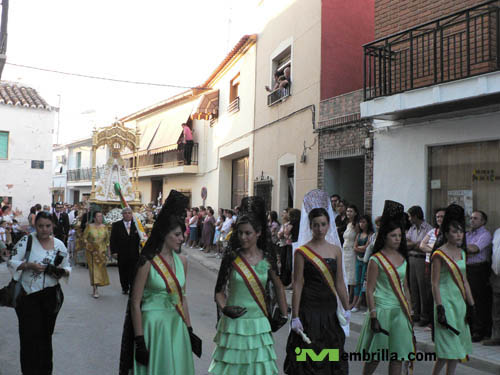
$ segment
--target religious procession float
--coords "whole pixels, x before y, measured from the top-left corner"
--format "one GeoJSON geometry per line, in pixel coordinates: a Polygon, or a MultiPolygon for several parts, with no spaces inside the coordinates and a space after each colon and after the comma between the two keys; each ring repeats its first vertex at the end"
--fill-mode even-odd
{"type": "MultiPolygon", "coordinates": [[[[129,206],[134,212],[133,218],[141,238],[141,243],[145,241],[152,227],[153,214],[150,207],[142,205],[139,192],[137,188],[138,178],[138,170],[135,165],[138,159],[138,151],[140,136],[139,131],[127,128],[120,121],[116,121],[110,126],[94,130],[92,140],[92,184],[90,198],[74,224],[76,232],[75,255],[74,254],[75,264],[86,265],[85,249],[86,245],[83,240],[83,233],[87,224],[92,222],[95,212],[102,212],[104,216],[104,222],[110,231],[113,223],[122,219],[122,209],[129,206]],[[110,156],[99,178],[96,182],[96,152],[98,148],[106,146],[111,150],[110,156]],[[134,153],[134,165],[132,170],[131,176],[121,156],[121,151],[127,149],[134,153]]],[[[111,257],[107,264],[117,263],[111,257]]]]}

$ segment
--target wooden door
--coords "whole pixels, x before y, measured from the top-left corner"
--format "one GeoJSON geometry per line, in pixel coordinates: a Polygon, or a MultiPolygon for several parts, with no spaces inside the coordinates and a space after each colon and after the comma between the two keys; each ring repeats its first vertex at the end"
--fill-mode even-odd
{"type": "Polygon", "coordinates": [[[248,156],[232,160],[232,189],[231,208],[233,208],[241,203],[242,198],[248,196],[248,172],[249,160],[248,156]]]}

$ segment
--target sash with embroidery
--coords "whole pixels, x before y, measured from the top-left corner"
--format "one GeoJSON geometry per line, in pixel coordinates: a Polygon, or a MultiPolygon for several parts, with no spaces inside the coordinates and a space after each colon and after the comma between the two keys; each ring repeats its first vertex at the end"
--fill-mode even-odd
{"type": "Polygon", "coordinates": [[[250,293],[266,317],[269,317],[269,314],[267,310],[265,297],[266,293],[264,288],[255,272],[251,266],[243,257],[237,256],[232,264],[234,269],[239,273],[246,285],[250,293]]]}
{"type": "Polygon", "coordinates": [[[316,268],[323,278],[325,282],[328,286],[333,295],[336,297],[337,295],[333,276],[327,264],[323,258],[308,247],[304,245],[295,250],[298,251],[316,268]]]}
{"type": "Polygon", "coordinates": [[[175,307],[177,311],[183,320],[187,325],[186,320],[183,308],[182,301],[182,291],[178,280],[175,274],[165,259],[159,254],[152,259],[151,263],[152,265],[162,278],[164,280],[168,293],[173,295],[177,297],[177,303],[175,307]]]}
{"type": "Polygon", "coordinates": [[[442,251],[438,249],[433,253],[432,258],[438,257],[442,260],[449,270],[451,275],[453,279],[460,291],[465,302],[467,303],[465,289],[465,285],[462,273],[457,265],[454,260],[447,255],[442,251]]]}

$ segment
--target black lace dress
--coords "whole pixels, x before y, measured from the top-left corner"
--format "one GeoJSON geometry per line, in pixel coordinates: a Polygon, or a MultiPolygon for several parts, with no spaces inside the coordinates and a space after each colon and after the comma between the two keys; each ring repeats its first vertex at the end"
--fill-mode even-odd
{"type": "MultiPolygon", "coordinates": [[[[286,350],[287,354],[284,364],[285,373],[291,375],[313,375],[348,374],[348,361],[329,362],[328,355],[324,360],[313,362],[308,356],[305,362],[296,362],[296,348],[307,349],[313,349],[317,355],[324,349],[339,349],[339,360],[344,352],[345,334],[341,327],[336,314],[337,306],[337,301],[319,272],[309,261],[304,259],[304,283],[299,310],[299,316],[305,332],[310,339],[312,343],[307,345],[298,334],[291,330],[288,338],[286,350]]],[[[335,280],[337,263],[335,259],[325,258],[335,280]]]]}

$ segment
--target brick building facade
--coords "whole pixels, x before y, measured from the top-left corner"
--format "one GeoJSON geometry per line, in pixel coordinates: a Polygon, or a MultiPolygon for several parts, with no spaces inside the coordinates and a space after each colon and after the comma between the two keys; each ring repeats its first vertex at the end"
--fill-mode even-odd
{"type": "Polygon", "coordinates": [[[497,203],[500,198],[500,179],[493,178],[481,180],[481,174],[494,175],[500,168],[500,131],[498,126],[500,116],[500,0],[375,0],[375,40],[364,45],[364,100],[360,106],[362,120],[373,120],[373,134],[374,163],[372,208],[374,213],[382,211],[386,199],[396,200],[408,207],[416,204],[423,208],[429,221],[438,207],[443,207],[455,202],[463,205],[468,218],[475,209],[484,210],[489,216],[487,228],[494,231],[500,224],[500,211],[497,203]]]}
{"type": "Polygon", "coordinates": [[[326,191],[330,194],[336,193],[349,202],[356,204],[361,213],[371,214],[372,201],[373,161],[373,156],[371,128],[371,121],[360,120],[360,104],[363,99],[363,90],[359,90],[324,100],[320,102],[320,114],[318,127],[319,141],[318,187],[326,191]]]}
{"type": "Polygon", "coordinates": [[[436,19],[485,2],[485,0],[375,0],[375,40],[392,34],[436,19]]]}

